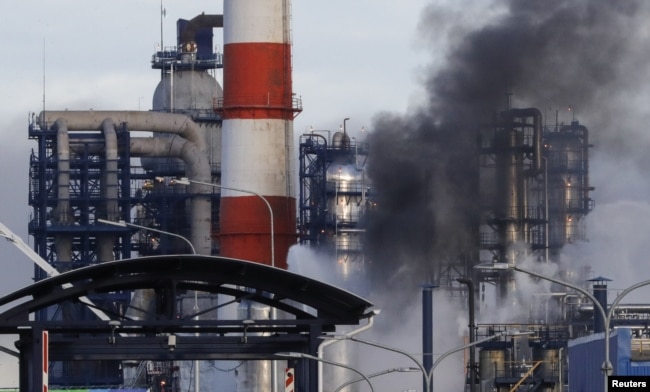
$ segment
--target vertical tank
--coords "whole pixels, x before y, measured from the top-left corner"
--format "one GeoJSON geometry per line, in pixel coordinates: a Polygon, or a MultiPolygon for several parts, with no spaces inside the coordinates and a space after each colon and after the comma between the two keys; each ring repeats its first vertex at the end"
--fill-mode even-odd
{"type": "Polygon", "coordinates": [[[343,283],[363,269],[363,256],[361,240],[363,233],[361,221],[367,208],[368,197],[367,193],[370,187],[370,183],[365,174],[365,162],[367,158],[367,144],[358,142],[355,138],[351,138],[344,132],[337,132],[333,135],[331,146],[328,150],[328,154],[332,161],[326,172],[327,193],[327,204],[326,209],[330,212],[328,219],[333,235],[333,245],[336,263],[336,269],[343,283]]]}
{"type": "Polygon", "coordinates": [[[494,385],[494,379],[497,377],[504,377],[506,374],[506,361],[509,356],[509,350],[500,348],[482,348],[479,354],[479,369],[480,383],[483,390],[490,390],[488,389],[484,389],[483,386],[490,386],[494,385]]]}
{"type": "MultiPolygon", "coordinates": [[[[213,52],[213,28],[223,27],[223,15],[200,15],[190,20],[181,19],[177,20],[177,46],[170,48],[163,48],[152,57],[152,68],[161,70],[161,80],[154,91],[152,106],[154,111],[173,112],[188,114],[202,128],[209,149],[208,153],[213,173],[213,178],[217,178],[221,160],[221,123],[213,110],[215,102],[223,97],[223,90],[211,72],[221,67],[221,55],[213,52]]],[[[160,159],[147,159],[142,161],[145,169],[151,169],[159,172],[163,175],[171,175],[183,168],[183,164],[180,160],[160,159]]],[[[169,135],[157,134],[156,137],[168,137],[169,135]]]]}
{"type": "Polygon", "coordinates": [[[560,369],[560,348],[550,348],[535,347],[532,352],[533,356],[533,362],[541,362],[534,374],[534,377],[543,379],[544,385],[543,392],[562,392],[562,386],[559,381],[560,369]]]}
{"type": "Polygon", "coordinates": [[[557,257],[558,252],[564,245],[578,241],[584,241],[586,237],[585,217],[593,207],[593,201],[590,197],[589,192],[594,189],[590,186],[588,173],[589,167],[588,150],[590,146],[588,129],[577,121],[573,121],[570,125],[559,126],[555,131],[546,132],[544,136],[545,152],[547,158],[549,219],[549,247],[553,257],[557,257]]]}
{"type": "Polygon", "coordinates": [[[289,247],[296,242],[296,205],[294,185],[293,118],[298,110],[292,92],[292,73],[289,16],[290,0],[224,0],[224,98],[216,105],[223,118],[222,149],[222,188],[220,226],[221,255],[249,260],[285,268],[289,247]],[[270,213],[261,196],[270,204],[274,222],[270,224],[270,213]],[[275,254],[269,254],[272,247],[275,254]],[[248,192],[232,190],[240,189],[248,192]]]}
{"type": "MultiPolygon", "coordinates": [[[[537,200],[531,199],[533,183],[542,170],[542,155],[541,142],[542,134],[541,113],[535,108],[510,109],[500,113],[496,123],[481,130],[481,162],[482,166],[481,193],[487,196],[484,200],[485,207],[481,237],[481,248],[491,251],[493,262],[516,264],[527,255],[534,240],[534,233],[539,231],[539,227],[543,222],[537,200]]],[[[514,280],[510,271],[502,271],[496,279],[501,299],[515,291],[514,280]]]]}

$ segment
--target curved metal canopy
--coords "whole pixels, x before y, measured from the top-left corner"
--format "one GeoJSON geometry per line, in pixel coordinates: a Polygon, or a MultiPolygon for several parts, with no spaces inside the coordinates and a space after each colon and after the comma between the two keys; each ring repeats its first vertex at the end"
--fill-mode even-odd
{"type": "MultiPolygon", "coordinates": [[[[19,303],[0,313],[0,321],[26,319],[29,314],[52,305],[86,296],[123,290],[152,289],[165,294],[166,299],[183,290],[193,290],[230,295],[237,300],[246,299],[257,301],[279,309],[293,315],[298,319],[325,319],[334,324],[357,324],[373,304],[358,296],[331,285],[284,270],[258,263],[228,258],[196,255],[166,255],[113,261],[77,269],[38,282],[0,298],[0,307],[10,305],[15,302],[19,303]]],[[[175,317],[173,307],[174,300],[162,305],[170,318],[175,317]]]]}

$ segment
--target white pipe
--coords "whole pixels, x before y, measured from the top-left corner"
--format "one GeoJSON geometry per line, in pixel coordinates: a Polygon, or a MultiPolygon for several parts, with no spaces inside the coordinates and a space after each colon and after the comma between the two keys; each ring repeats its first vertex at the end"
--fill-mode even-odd
{"type": "Polygon", "coordinates": [[[191,141],[197,145],[200,149],[207,151],[207,145],[199,125],[194,123],[187,115],[156,112],[128,111],[47,111],[40,114],[40,122],[46,126],[57,119],[61,118],[65,119],[69,130],[81,130],[100,129],[102,123],[106,118],[110,118],[116,124],[127,123],[129,130],[145,131],[178,134],[182,137],[191,141]]]}
{"type": "MultiPolygon", "coordinates": [[[[201,182],[210,182],[210,168],[207,155],[203,153],[192,143],[181,138],[173,137],[169,138],[132,138],[130,146],[131,155],[141,157],[181,157],[186,165],[186,175],[192,179],[205,178],[201,182]]],[[[191,241],[198,254],[211,255],[211,200],[205,191],[206,187],[199,184],[191,184],[190,189],[195,195],[192,200],[191,221],[191,241]],[[194,187],[202,187],[203,191],[199,194],[191,190],[194,187]]]]}
{"type": "MultiPolygon", "coordinates": [[[[211,182],[210,165],[208,160],[207,145],[204,134],[198,125],[185,115],[155,112],[125,111],[47,111],[40,114],[40,121],[45,127],[55,119],[64,119],[68,130],[85,130],[100,129],[105,119],[111,119],[114,124],[127,124],[128,131],[144,131],[174,134],[186,139],[170,138],[176,155],[186,162],[187,177],[202,182],[211,182]]],[[[191,184],[189,191],[195,195],[192,202],[192,230],[191,239],[198,254],[211,255],[211,200],[209,196],[210,188],[199,184],[191,184]]],[[[164,145],[169,146],[167,140],[160,143],[159,138],[150,138],[151,142],[141,143],[142,148],[149,143],[156,146],[164,145]]],[[[158,146],[149,148],[154,153],[165,154],[158,146]]]]}
{"type": "Polygon", "coordinates": [[[108,221],[115,221],[119,220],[118,197],[118,158],[117,136],[114,123],[110,118],[106,118],[102,123],[102,131],[104,135],[105,143],[105,173],[103,173],[104,180],[102,184],[104,197],[107,199],[106,209],[106,216],[108,221]]]}
{"type": "MultiPolygon", "coordinates": [[[[111,119],[107,118],[102,123],[102,131],[104,135],[105,147],[105,169],[102,175],[102,180],[101,184],[102,190],[102,195],[106,201],[106,219],[110,221],[115,221],[119,220],[118,196],[118,157],[117,136],[114,123],[111,119]]],[[[99,262],[111,261],[114,259],[113,252],[114,240],[113,235],[102,235],[98,240],[97,250],[99,262]]]]}
{"type": "MultiPolygon", "coordinates": [[[[69,138],[68,130],[66,122],[62,119],[58,118],[55,123],[57,134],[57,206],[51,219],[57,224],[70,225],[73,223],[73,217],[70,210],[70,192],[69,188],[70,174],[70,161],[69,138]]],[[[60,234],[55,237],[55,246],[58,261],[67,262],[72,262],[72,238],[67,234],[60,234]]]]}
{"type": "Polygon", "coordinates": [[[173,114],[174,110],[174,63],[173,61],[170,65],[170,110],[173,114]]]}
{"type": "MultiPolygon", "coordinates": [[[[371,328],[374,324],[374,317],[381,311],[378,309],[373,311],[368,318],[368,322],[366,325],[345,333],[344,336],[353,336],[363,332],[371,328]]],[[[324,349],[329,346],[342,340],[325,340],[318,346],[318,350],[317,354],[319,359],[323,359],[324,355],[324,349]]],[[[318,360],[318,392],[323,392],[323,362],[318,360]]]]}

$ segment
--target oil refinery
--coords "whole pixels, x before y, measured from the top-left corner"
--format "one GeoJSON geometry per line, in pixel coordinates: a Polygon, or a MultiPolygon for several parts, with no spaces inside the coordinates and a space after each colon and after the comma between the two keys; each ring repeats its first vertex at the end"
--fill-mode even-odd
{"type": "MultiPolygon", "coordinates": [[[[30,113],[27,130],[33,149],[29,158],[28,191],[30,246],[0,223],[0,234],[34,261],[34,283],[0,298],[0,332],[17,336],[14,348],[1,347],[19,361],[19,392],[58,390],[157,392],[205,391],[310,392],[329,390],[516,392],[608,391],[609,376],[650,376],[650,304],[622,302],[629,292],[650,283],[641,273],[637,284],[608,297],[610,279],[588,264],[567,263],[567,252],[589,242],[589,217],[597,208],[598,189],[591,176],[595,135],[603,123],[584,123],[571,106],[570,118],[545,94],[527,94],[522,85],[553,87],[520,70],[529,67],[530,45],[514,45],[523,52],[502,54],[503,35],[527,38],[520,18],[504,18],[499,25],[467,34],[443,70],[422,80],[431,96],[428,106],[405,114],[379,113],[370,128],[351,129],[346,116],[338,129],[294,129],[294,121],[303,111],[303,98],[294,84],[291,0],[223,0],[223,10],[178,18],[174,45],[158,47],[151,56],[151,69],[160,75],[149,110],[88,110],[60,107],[53,101],[43,111],[30,113]],[[362,351],[353,341],[412,359],[377,369],[381,355],[362,351]],[[417,333],[391,341],[380,337],[413,320],[405,311],[416,306],[417,333]],[[374,380],[387,373],[406,373],[395,386],[374,380]],[[434,373],[439,362],[455,352],[456,363],[434,373]],[[450,351],[440,353],[433,340],[452,344],[450,351]],[[303,268],[314,263],[325,273],[306,274],[303,268]],[[440,332],[438,324],[453,325],[454,332],[440,332]]],[[[619,11],[601,11],[605,21],[619,11]]],[[[542,21],[553,26],[556,14],[542,21]]],[[[523,10],[511,5],[512,16],[523,10]]]]}

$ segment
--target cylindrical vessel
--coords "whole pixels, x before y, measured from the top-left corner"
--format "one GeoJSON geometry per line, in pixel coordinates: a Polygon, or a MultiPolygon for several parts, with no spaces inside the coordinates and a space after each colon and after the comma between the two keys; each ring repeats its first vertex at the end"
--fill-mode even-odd
{"type": "Polygon", "coordinates": [[[366,207],[367,198],[366,191],[371,185],[367,178],[363,164],[365,160],[365,149],[360,155],[356,144],[350,147],[348,138],[348,147],[337,147],[337,132],[334,136],[334,148],[329,151],[332,162],[326,171],[328,224],[333,230],[333,237],[336,265],[336,271],[342,282],[346,282],[351,278],[362,271],[363,266],[362,239],[364,231],[360,226],[366,207]],[[364,159],[358,159],[362,155],[364,159]]]}
{"type": "Polygon", "coordinates": [[[562,388],[559,382],[560,368],[561,370],[559,359],[559,349],[546,349],[539,347],[533,349],[533,362],[541,362],[534,375],[537,378],[542,378],[547,383],[547,387],[543,390],[546,392],[561,392],[562,388]]]}
{"type": "Polygon", "coordinates": [[[222,187],[220,226],[220,241],[221,255],[270,264],[287,269],[286,259],[289,248],[296,241],[296,204],[294,192],[293,119],[294,113],[291,74],[291,45],[289,35],[288,0],[224,0],[224,98],[220,109],[223,120],[222,153],[222,187]]]}
{"type": "Polygon", "coordinates": [[[479,358],[479,371],[481,383],[482,384],[486,381],[492,382],[496,376],[500,376],[502,377],[506,375],[506,360],[509,355],[507,349],[489,349],[485,348],[480,351],[479,358]]]}

